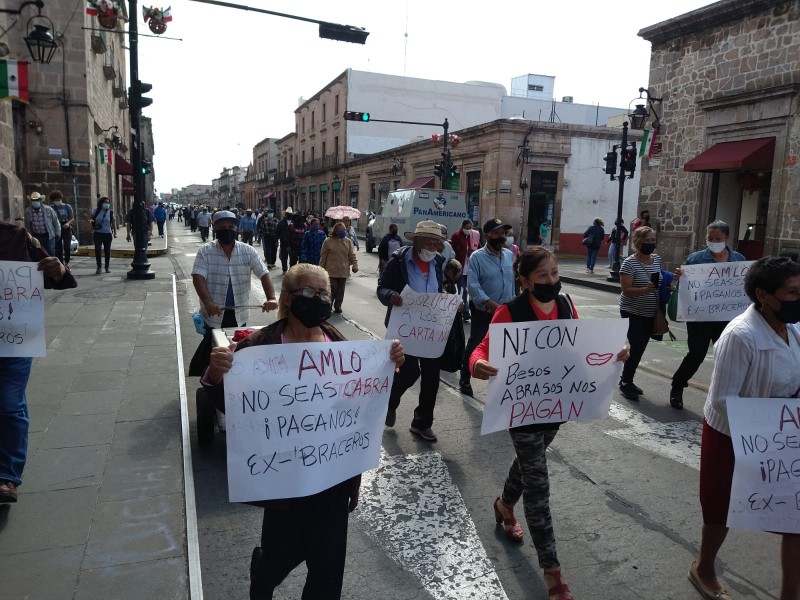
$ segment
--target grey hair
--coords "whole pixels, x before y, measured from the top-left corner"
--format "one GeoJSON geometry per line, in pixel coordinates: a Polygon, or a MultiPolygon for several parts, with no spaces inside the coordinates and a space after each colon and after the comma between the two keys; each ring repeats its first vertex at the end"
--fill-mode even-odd
{"type": "Polygon", "coordinates": [[[729,225],[725,222],[721,220],[716,220],[712,222],[707,226],[707,232],[713,229],[719,230],[728,238],[730,234],[730,229],[729,225]]]}

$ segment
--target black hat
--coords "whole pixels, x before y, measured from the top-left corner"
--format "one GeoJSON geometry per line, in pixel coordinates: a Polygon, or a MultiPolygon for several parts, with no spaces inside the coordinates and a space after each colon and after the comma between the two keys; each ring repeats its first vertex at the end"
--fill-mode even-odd
{"type": "Polygon", "coordinates": [[[490,232],[501,228],[506,231],[512,229],[512,225],[504,224],[500,219],[491,219],[486,222],[483,227],[483,233],[486,234],[490,232]]]}

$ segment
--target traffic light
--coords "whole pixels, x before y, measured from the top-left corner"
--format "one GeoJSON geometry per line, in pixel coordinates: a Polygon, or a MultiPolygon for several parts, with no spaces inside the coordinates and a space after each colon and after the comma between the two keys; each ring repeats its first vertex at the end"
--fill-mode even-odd
{"type": "Polygon", "coordinates": [[[605,165],[604,172],[612,176],[616,174],[617,166],[617,161],[618,157],[616,151],[616,150],[607,153],[605,157],[605,165]]]}
{"type": "Polygon", "coordinates": [[[451,179],[456,177],[457,175],[457,168],[454,164],[450,164],[449,176],[451,179]]]}
{"type": "Polygon", "coordinates": [[[132,82],[132,86],[129,89],[129,104],[131,108],[140,110],[152,104],[153,98],[143,97],[144,94],[152,90],[152,84],[146,83],[137,80],[132,82]]]}
{"type": "Polygon", "coordinates": [[[344,115],[345,120],[352,121],[356,121],[367,122],[371,119],[369,113],[362,112],[346,111],[344,115]]]}
{"type": "Polygon", "coordinates": [[[143,175],[147,175],[147,174],[151,173],[152,162],[148,159],[143,157],[141,163],[141,171],[143,175]]]}
{"type": "Polygon", "coordinates": [[[622,151],[622,165],[625,171],[630,173],[631,178],[632,177],[636,167],[636,153],[635,148],[627,148],[622,151]]]}
{"type": "Polygon", "coordinates": [[[435,176],[441,178],[439,179],[443,179],[445,175],[445,172],[444,167],[442,163],[439,163],[434,166],[434,170],[435,176]]]}
{"type": "Polygon", "coordinates": [[[349,25],[342,25],[330,23],[319,23],[319,38],[360,44],[364,45],[369,34],[365,29],[349,25]]]}

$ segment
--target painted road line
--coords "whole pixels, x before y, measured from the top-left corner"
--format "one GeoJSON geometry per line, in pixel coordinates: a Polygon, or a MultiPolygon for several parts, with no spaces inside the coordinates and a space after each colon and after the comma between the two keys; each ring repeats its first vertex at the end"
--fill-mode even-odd
{"type": "Polygon", "coordinates": [[[487,555],[457,487],[451,478],[447,466],[438,452],[395,456],[389,456],[382,450],[380,467],[363,474],[359,509],[354,514],[372,540],[387,550],[387,554],[405,570],[414,574],[433,598],[445,600],[485,599],[505,600],[507,596],[491,562],[487,555]]]}
{"type": "Polygon", "coordinates": [[[700,462],[700,446],[702,423],[695,421],[684,421],[665,423],[656,420],[631,410],[616,403],[612,403],[608,416],[627,426],[623,428],[605,431],[606,434],[698,470],[700,462]]]}

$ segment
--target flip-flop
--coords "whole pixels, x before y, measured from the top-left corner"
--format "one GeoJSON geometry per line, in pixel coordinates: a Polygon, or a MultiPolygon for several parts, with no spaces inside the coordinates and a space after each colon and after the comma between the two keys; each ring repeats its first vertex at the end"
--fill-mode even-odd
{"type": "Polygon", "coordinates": [[[696,562],[693,562],[690,567],[688,573],[688,578],[701,595],[701,596],[707,600],[734,600],[730,594],[724,587],[718,590],[714,590],[706,586],[702,581],[698,573],[697,574],[696,562]]]}

